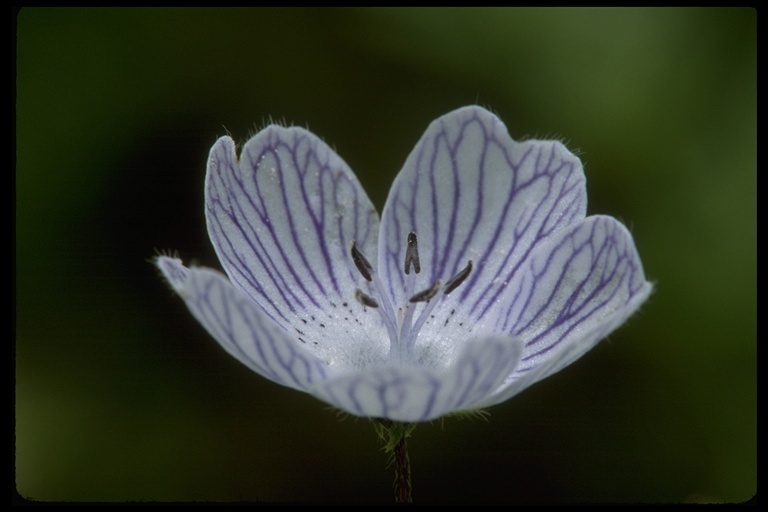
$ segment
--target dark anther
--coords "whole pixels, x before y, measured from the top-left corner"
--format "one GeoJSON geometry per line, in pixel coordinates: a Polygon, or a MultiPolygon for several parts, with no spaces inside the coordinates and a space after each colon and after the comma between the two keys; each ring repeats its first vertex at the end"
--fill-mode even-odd
{"type": "Polygon", "coordinates": [[[427,302],[437,294],[439,290],[441,285],[441,281],[437,280],[433,285],[433,286],[414,295],[408,301],[412,303],[423,302],[427,302]]]}
{"type": "Polygon", "coordinates": [[[460,271],[453,277],[447,282],[444,288],[444,294],[447,295],[457,288],[458,286],[464,282],[471,272],[473,264],[471,259],[469,260],[467,265],[464,269],[460,271]]]}
{"type": "Polygon", "coordinates": [[[357,248],[354,240],[351,246],[351,255],[354,263],[357,268],[363,277],[368,281],[372,281],[371,272],[372,268],[369,262],[357,248]]]}
{"type": "Polygon", "coordinates": [[[418,253],[417,238],[415,232],[410,232],[407,238],[407,246],[404,267],[405,274],[409,274],[411,265],[413,265],[415,273],[420,273],[420,262],[418,253]]]}
{"type": "Polygon", "coordinates": [[[363,292],[358,288],[355,293],[355,297],[358,302],[365,306],[373,308],[378,308],[378,303],[374,299],[363,292]]]}

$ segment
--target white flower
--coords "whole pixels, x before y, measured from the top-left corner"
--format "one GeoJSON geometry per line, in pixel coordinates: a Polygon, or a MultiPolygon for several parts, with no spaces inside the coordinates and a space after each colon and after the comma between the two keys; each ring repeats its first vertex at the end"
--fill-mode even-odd
{"type": "Polygon", "coordinates": [[[434,121],[412,152],[391,188],[381,219],[350,168],[323,141],[303,128],[269,126],[247,141],[238,160],[233,139],[222,136],[210,151],[205,193],[208,232],[228,278],[209,268],[185,268],[177,258],[159,257],[156,264],[196,318],[227,351],[257,373],[280,384],[303,391],[352,414],[408,422],[426,421],[454,411],[486,407],[502,402],[574,361],[626,320],[651,293],[629,231],[612,217],[586,215],[585,178],[580,160],[557,141],[513,141],[499,118],[475,106],[458,109],[434,121]]]}

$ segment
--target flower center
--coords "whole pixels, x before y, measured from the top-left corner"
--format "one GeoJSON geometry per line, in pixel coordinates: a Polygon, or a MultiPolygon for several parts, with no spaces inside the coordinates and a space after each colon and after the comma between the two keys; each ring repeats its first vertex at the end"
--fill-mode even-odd
{"type": "Polygon", "coordinates": [[[356,267],[364,279],[371,283],[379,300],[357,288],[355,294],[356,300],[365,306],[376,309],[382,317],[390,338],[390,359],[402,362],[410,359],[417,336],[437,303],[439,297],[448,295],[464,282],[471,272],[473,264],[469,259],[467,266],[451,278],[443,285],[440,279],[436,280],[430,288],[414,293],[416,276],[421,270],[416,232],[409,232],[407,239],[407,245],[403,270],[406,275],[404,296],[409,298],[406,302],[395,309],[378,276],[369,262],[357,247],[354,240],[351,245],[351,257],[356,267]],[[425,304],[420,313],[414,320],[416,309],[420,302],[425,304]]]}

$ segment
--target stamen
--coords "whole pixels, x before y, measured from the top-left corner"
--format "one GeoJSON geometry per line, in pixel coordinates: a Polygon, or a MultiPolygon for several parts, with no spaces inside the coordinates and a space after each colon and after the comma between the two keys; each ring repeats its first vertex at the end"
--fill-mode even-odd
{"type": "Polygon", "coordinates": [[[472,260],[469,260],[467,265],[464,269],[460,271],[453,277],[447,282],[444,288],[444,294],[447,295],[457,288],[458,286],[464,282],[471,272],[473,264],[472,260]]]}
{"type": "Polygon", "coordinates": [[[363,292],[358,288],[355,293],[355,297],[358,302],[365,306],[373,308],[378,308],[379,305],[376,300],[369,296],[363,292]]]}
{"type": "Polygon", "coordinates": [[[412,303],[423,302],[427,302],[435,296],[439,292],[441,284],[441,280],[437,280],[432,287],[415,294],[408,301],[412,303]]]}
{"type": "Polygon", "coordinates": [[[398,349],[398,328],[391,302],[379,277],[363,254],[357,248],[356,241],[352,240],[350,252],[354,263],[357,269],[366,280],[372,283],[381,304],[379,308],[379,302],[358,288],[355,293],[355,297],[358,302],[365,306],[376,309],[380,315],[386,327],[390,340],[390,359],[394,360],[396,355],[400,361],[398,349]]]}
{"type": "Polygon", "coordinates": [[[404,265],[404,270],[405,274],[410,274],[410,267],[413,265],[415,273],[420,273],[420,262],[418,253],[417,238],[415,232],[410,232],[407,238],[407,246],[404,265]]]}
{"type": "Polygon", "coordinates": [[[353,239],[351,246],[351,255],[354,263],[357,268],[363,277],[368,281],[372,281],[371,271],[372,267],[368,261],[363,255],[356,247],[356,243],[353,239]]]}

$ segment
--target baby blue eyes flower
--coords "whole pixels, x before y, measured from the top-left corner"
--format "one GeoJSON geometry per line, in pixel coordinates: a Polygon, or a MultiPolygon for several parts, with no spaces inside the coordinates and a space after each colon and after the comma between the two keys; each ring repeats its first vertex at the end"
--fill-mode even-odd
{"type": "Polygon", "coordinates": [[[651,291],[629,231],[614,218],[586,215],[585,178],[580,160],[557,141],[512,141],[503,123],[490,112],[475,106],[458,109],[433,122],[406,161],[389,193],[381,218],[350,168],[327,144],[303,128],[270,125],[244,144],[239,159],[232,138],[220,138],[210,152],[205,189],[207,230],[227,276],[208,268],[186,268],[177,258],[159,257],[156,264],[196,318],[227,351],[257,373],[279,384],[301,390],[351,414],[407,422],[426,421],[452,412],[487,407],[504,401],[577,359],[624,322],[642,304],[651,291]]]}

